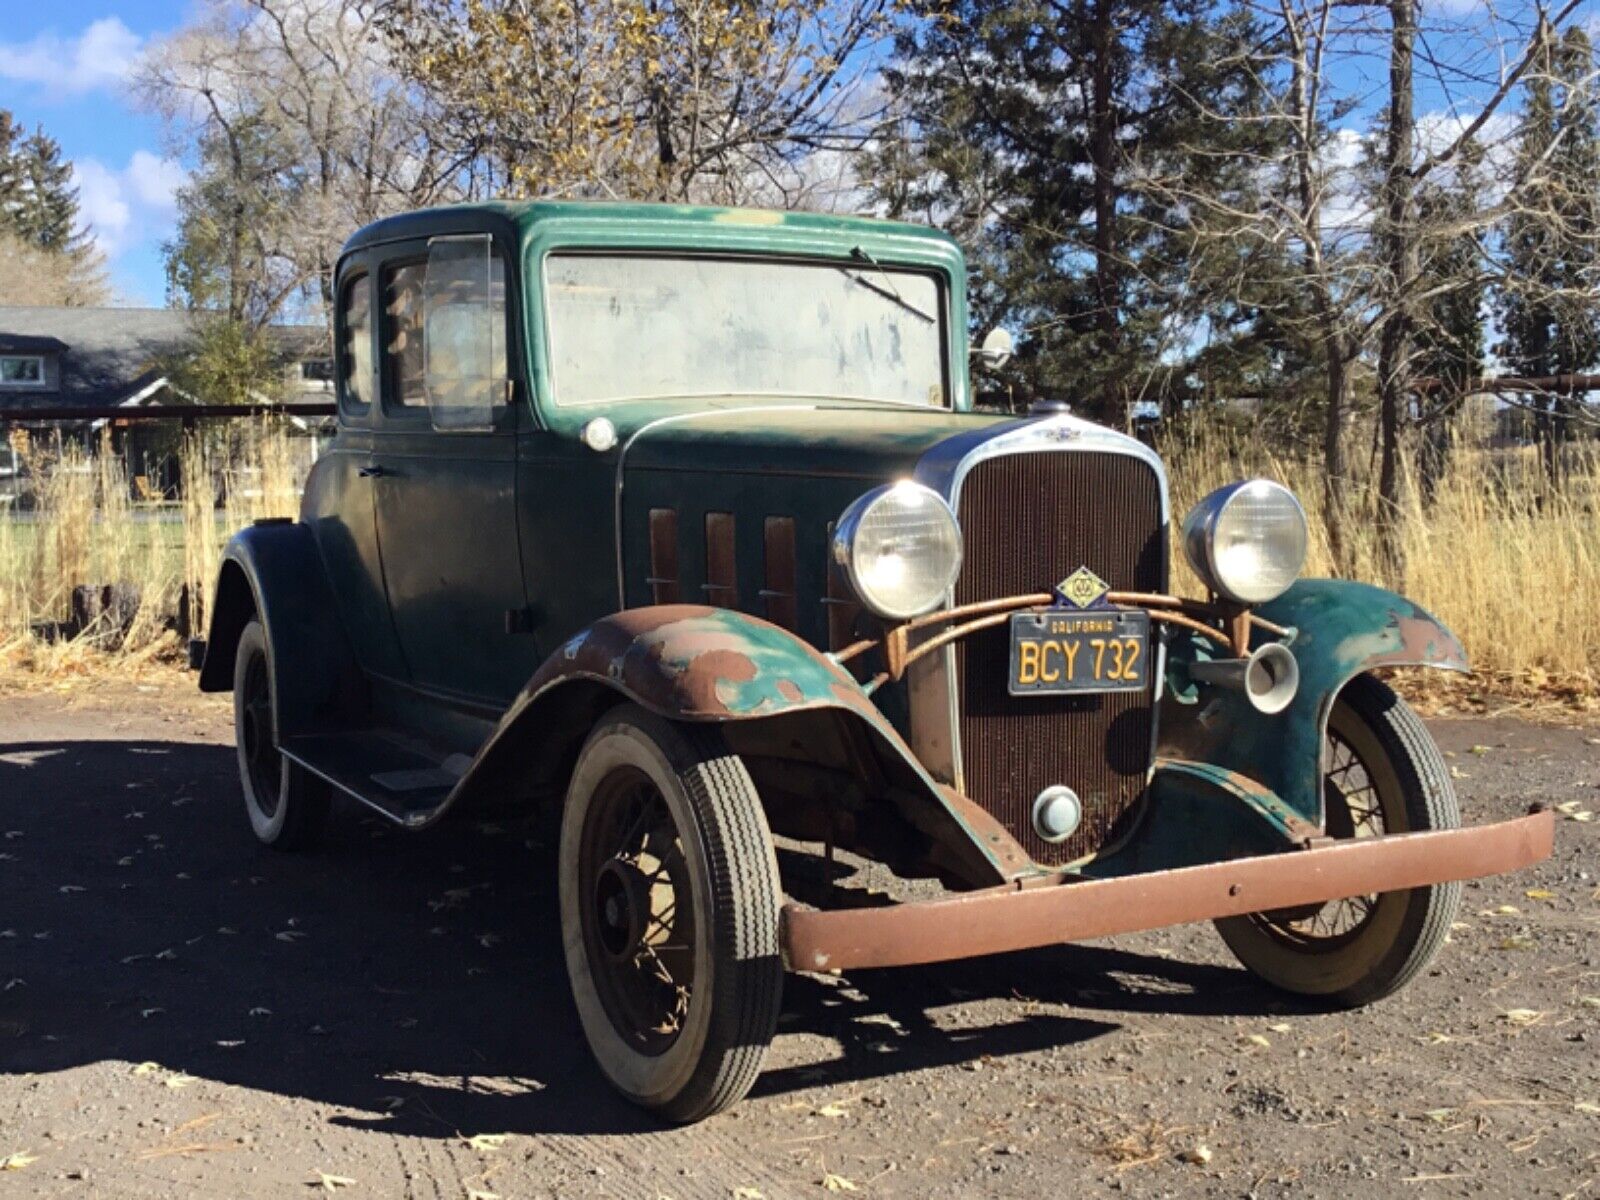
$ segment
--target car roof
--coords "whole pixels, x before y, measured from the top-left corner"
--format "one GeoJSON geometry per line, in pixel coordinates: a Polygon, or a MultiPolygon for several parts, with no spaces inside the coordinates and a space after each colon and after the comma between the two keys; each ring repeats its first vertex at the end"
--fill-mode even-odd
{"type": "Polygon", "coordinates": [[[928,226],[873,217],[729,207],[638,202],[540,200],[536,201],[490,201],[425,208],[381,219],[355,232],[343,247],[346,254],[381,243],[438,236],[483,228],[522,239],[539,227],[579,221],[590,227],[615,223],[619,229],[647,224],[659,227],[697,225],[764,227],[833,237],[914,238],[953,245],[953,238],[928,226]]]}

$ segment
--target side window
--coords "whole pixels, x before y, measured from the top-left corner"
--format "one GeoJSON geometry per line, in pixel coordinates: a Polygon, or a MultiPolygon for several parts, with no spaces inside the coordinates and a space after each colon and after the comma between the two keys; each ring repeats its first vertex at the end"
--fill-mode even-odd
{"type": "Polygon", "coordinates": [[[507,404],[506,300],[503,264],[487,235],[433,238],[426,259],[392,264],[382,274],[385,405],[391,411],[426,407],[433,427],[439,430],[485,430],[493,428],[495,406],[507,404]]]}
{"type": "Polygon", "coordinates": [[[385,406],[391,409],[420,408],[427,404],[423,381],[424,346],[423,303],[426,261],[417,261],[387,266],[382,272],[383,342],[385,385],[385,406]]]}
{"type": "Polygon", "coordinates": [[[368,278],[364,272],[347,278],[341,294],[339,316],[339,365],[340,401],[349,412],[365,412],[370,405],[373,380],[371,329],[371,298],[368,278]]]}

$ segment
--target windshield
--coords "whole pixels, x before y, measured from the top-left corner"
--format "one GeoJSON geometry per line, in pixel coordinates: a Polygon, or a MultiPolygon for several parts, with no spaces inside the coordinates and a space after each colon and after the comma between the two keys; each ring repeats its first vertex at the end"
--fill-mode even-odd
{"type": "Polygon", "coordinates": [[[858,250],[859,263],[844,264],[654,255],[560,254],[548,258],[545,271],[554,395],[558,405],[569,406],[619,399],[751,396],[840,398],[947,407],[944,359],[944,307],[938,278],[931,273],[884,267],[858,250]]]}

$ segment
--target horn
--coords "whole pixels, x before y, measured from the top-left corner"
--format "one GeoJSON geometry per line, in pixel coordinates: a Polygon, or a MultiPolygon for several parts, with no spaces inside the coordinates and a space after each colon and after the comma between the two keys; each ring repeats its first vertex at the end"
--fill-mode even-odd
{"type": "Polygon", "coordinates": [[[1298,690],[1299,678],[1298,665],[1292,653],[1282,643],[1267,643],[1246,658],[1199,661],[1189,665],[1189,674],[1197,681],[1242,692],[1257,711],[1269,715],[1283,711],[1293,700],[1298,690]]]}

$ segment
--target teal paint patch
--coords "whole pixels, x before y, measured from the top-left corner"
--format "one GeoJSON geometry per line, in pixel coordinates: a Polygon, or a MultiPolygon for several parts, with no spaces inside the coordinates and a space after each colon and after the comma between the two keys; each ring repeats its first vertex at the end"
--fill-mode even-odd
{"type": "MultiPolygon", "coordinates": [[[[1160,719],[1160,754],[1165,757],[1219,766],[1258,783],[1298,819],[1322,828],[1322,750],[1327,721],[1339,690],[1355,675],[1381,667],[1408,665],[1467,671],[1466,655],[1454,635],[1421,607],[1391,592],[1367,584],[1334,580],[1302,580],[1278,599],[1256,610],[1264,618],[1291,631],[1282,641],[1293,653],[1300,671],[1300,690],[1284,712],[1270,716],[1257,713],[1239,693],[1194,684],[1188,669],[1191,663],[1216,657],[1221,650],[1207,639],[1180,631],[1168,644],[1168,672],[1160,719]]],[[[1256,629],[1254,646],[1276,639],[1256,629]]]]}
{"type": "Polygon", "coordinates": [[[926,830],[945,829],[944,840],[961,838],[996,883],[1033,869],[1020,848],[990,845],[921,765],[909,746],[845,668],[782,628],[738,611],[691,605],[631,608],[604,618],[569,639],[544,663],[508,710],[435,819],[460,798],[478,788],[485,763],[493,763],[508,738],[535,736],[550,712],[559,711],[561,688],[576,681],[598,681],[669,719],[698,722],[725,722],[758,719],[807,710],[835,709],[859,718],[888,755],[905,768],[906,781],[938,816],[926,830]]]}

